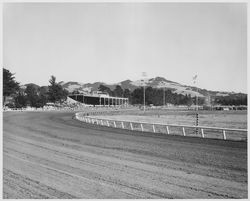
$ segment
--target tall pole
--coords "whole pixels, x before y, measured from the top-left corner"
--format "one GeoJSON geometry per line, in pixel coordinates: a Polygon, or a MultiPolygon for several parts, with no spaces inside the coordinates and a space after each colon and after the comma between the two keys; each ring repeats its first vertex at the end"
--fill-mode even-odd
{"type": "MultiPolygon", "coordinates": [[[[196,86],[196,126],[198,126],[198,118],[199,120],[198,113],[198,89],[196,79],[197,79],[197,75],[196,74],[193,78],[193,81],[196,86]]],[[[198,128],[196,128],[196,134],[198,134],[198,128]]]]}
{"type": "Polygon", "coordinates": [[[145,83],[144,85],[144,113],[145,111],[145,83]]]}
{"type": "Polygon", "coordinates": [[[196,111],[198,111],[198,94],[197,96],[198,92],[198,87],[196,85],[196,93],[197,91],[196,96],[196,111]]]}
{"type": "Polygon", "coordinates": [[[197,81],[196,82],[197,78],[197,76],[196,74],[193,78],[193,82],[196,86],[196,112],[198,109],[198,95],[197,97],[198,92],[197,81]]]}
{"type": "Polygon", "coordinates": [[[143,92],[144,95],[144,113],[145,111],[145,82],[146,72],[142,72],[142,76],[144,77],[144,83],[143,81],[144,91],[143,89],[144,93],[143,92]]]}
{"type": "Polygon", "coordinates": [[[163,106],[165,106],[165,87],[163,87],[163,106]]]}

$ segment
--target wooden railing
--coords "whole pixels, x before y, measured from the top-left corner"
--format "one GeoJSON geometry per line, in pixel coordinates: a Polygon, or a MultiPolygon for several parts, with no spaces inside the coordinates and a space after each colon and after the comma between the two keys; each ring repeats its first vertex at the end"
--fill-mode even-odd
{"type": "Polygon", "coordinates": [[[116,120],[102,118],[97,118],[93,116],[87,116],[86,113],[80,113],[75,114],[76,119],[88,123],[117,128],[126,129],[137,131],[147,132],[160,133],[176,135],[190,136],[194,137],[223,139],[226,140],[247,140],[247,129],[222,128],[220,127],[197,126],[183,125],[168,124],[152,123],[145,122],[116,120]]]}

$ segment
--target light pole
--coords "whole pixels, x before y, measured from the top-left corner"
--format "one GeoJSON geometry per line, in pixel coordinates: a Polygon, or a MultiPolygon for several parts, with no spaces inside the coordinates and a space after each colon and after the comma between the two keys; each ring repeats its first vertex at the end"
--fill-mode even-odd
{"type": "Polygon", "coordinates": [[[144,113],[145,111],[145,86],[146,82],[145,84],[145,79],[147,75],[146,72],[142,72],[142,76],[144,77],[144,83],[143,81],[144,90],[143,88],[144,94],[143,92],[144,96],[144,113]]]}
{"type": "Polygon", "coordinates": [[[163,87],[163,107],[165,107],[165,87],[163,87]]]}

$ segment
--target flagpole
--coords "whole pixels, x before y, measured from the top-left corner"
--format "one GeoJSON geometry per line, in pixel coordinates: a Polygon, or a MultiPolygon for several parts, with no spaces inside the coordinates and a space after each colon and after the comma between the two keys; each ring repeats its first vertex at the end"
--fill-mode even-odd
{"type": "Polygon", "coordinates": [[[142,72],[142,76],[144,77],[144,83],[143,86],[144,84],[143,89],[144,94],[143,92],[144,98],[143,96],[144,108],[144,114],[145,112],[145,86],[146,82],[145,84],[145,79],[147,75],[146,72],[142,72]]]}
{"type": "Polygon", "coordinates": [[[196,112],[198,109],[198,92],[197,81],[196,80],[198,76],[196,74],[193,78],[193,83],[195,84],[196,88],[196,112]]]}
{"type": "MultiPolygon", "coordinates": [[[[198,113],[198,89],[196,79],[197,79],[197,75],[196,74],[193,78],[194,83],[196,86],[196,126],[198,126],[198,118],[199,120],[198,113]]],[[[196,134],[198,134],[198,128],[196,128],[196,134]]]]}

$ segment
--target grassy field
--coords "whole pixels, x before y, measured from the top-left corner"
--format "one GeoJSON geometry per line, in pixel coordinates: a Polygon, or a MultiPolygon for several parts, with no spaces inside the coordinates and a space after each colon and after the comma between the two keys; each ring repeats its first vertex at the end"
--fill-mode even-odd
{"type": "MultiPolygon", "coordinates": [[[[126,112],[121,115],[115,115],[105,116],[105,118],[110,118],[115,120],[134,121],[144,121],[150,123],[174,124],[183,125],[195,125],[196,121],[196,111],[180,111],[158,110],[149,110],[144,113],[143,111],[130,111],[126,112]]],[[[228,128],[232,128],[247,129],[247,111],[198,111],[199,120],[199,126],[219,127],[228,128]]]]}
{"type": "MultiPolygon", "coordinates": [[[[164,110],[149,110],[145,112],[141,111],[133,111],[125,112],[121,115],[112,115],[98,116],[97,118],[126,121],[144,122],[151,123],[169,124],[194,126],[196,123],[196,111],[164,110]]],[[[247,111],[198,111],[198,125],[200,126],[215,127],[226,128],[243,129],[247,129],[247,111]]],[[[245,140],[247,136],[245,132],[240,132],[228,131],[227,133],[228,139],[245,140]]],[[[223,137],[222,131],[218,131],[206,130],[206,137],[211,138],[218,138],[222,139],[223,137]]],[[[186,129],[187,135],[194,136],[201,136],[201,129],[197,133],[195,129],[186,129]]],[[[171,130],[171,134],[182,135],[182,128],[172,127],[171,130]]],[[[162,126],[156,126],[156,132],[164,133],[166,132],[166,128],[162,126]]],[[[150,125],[144,125],[144,131],[153,131],[150,125]]],[[[140,124],[135,124],[134,129],[141,130],[140,124]]],[[[126,126],[129,127],[129,125],[126,126]]]]}

